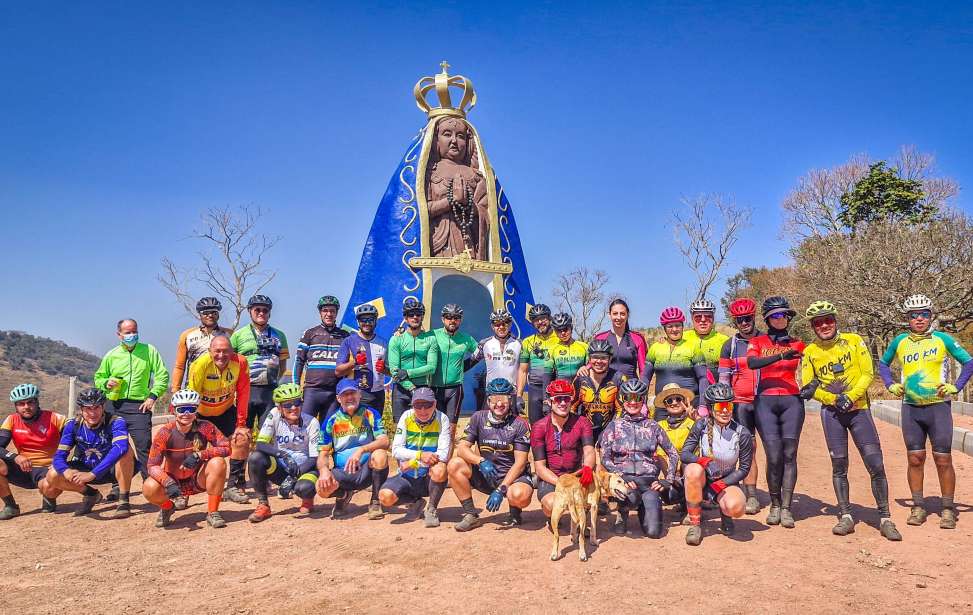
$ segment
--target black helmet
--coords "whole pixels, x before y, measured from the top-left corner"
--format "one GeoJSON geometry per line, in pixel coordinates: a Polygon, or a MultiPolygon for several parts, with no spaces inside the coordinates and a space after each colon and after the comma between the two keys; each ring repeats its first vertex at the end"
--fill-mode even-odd
{"type": "Polygon", "coordinates": [[[606,340],[596,339],[589,344],[588,352],[589,356],[595,354],[606,354],[610,357],[613,355],[614,349],[612,345],[606,340]]]}
{"type": "Polygon", "coordinates": [[[75,404],[80,407],[102,405],[106,402],[106,396],[100,389],[94,388],[87,388],[79,393],[75,404]]]}
{"type": "Polygon", "coordinates": [[[267,295],[257,294],[249,298],[247,305],[247,310],[257,306],[264,306],[269,309],[273,309],[273,302],[267,295]]]}
{"type": "Polygon", "coordinates": [[[704,393],[705,400],[710,403],[729,402],[733,401],[735,397],[733,389],[729,384],[723,383],[716,383],[709,386],[704,393]]]}
{"type": "Polygon", "coordinates": [[[551,320],[552,327],[556,330],[562,330],[573,327],[573,320],[571,315],[562,312],[554,315],[551,320]]]}
{"type": "Polygon", "coordinates": [[[457,317],[462,318],[464,312],[462,307],[460,305],[453,303],[448,303],[443,306],[441,312],[441,317],[457,317]]]}
{"type": "Polygon", "coordinates": [[[214,310],[218,312],[222,310],[222,303],[215,297],[204,297],[199,299],[196,305],[196,311],[200,313],[206,311],[210,311],[214,310]]]}
{"type": "Polygon", "coordinates": [[[334,306],[336,309],[340,307],[340,303],[336,297],[331,295],[326,295],[321,297],[320,297],[317,303],[317,307],[320,311],[320,309],[326,306],[334,306]]]}
{"type": "Polygon", "coordinates": [[[538,304],[531,306],[528,312],[528,320],[532,321],[538,318],[545,317],[550,318],[552,313],[550,308],[544,304],[538,304]]]}
{"type": "Polygon", "coordinates": [[[369,318],[367,317],[378,318],[378,311],[377,307],[369,303],[358,306],[355,310],[356,319],[369,318]]]}
{"type": "Polygon", "coordinates": [[[407,316],[411,314],[425,315],[425,306],[415,299],[408,299],[403,302],[402,311],[404,316],[407,316]]]}
{"type": "Polygon", "coordinates": [[[491,323],[504,322],[512,321],[512,316],[509,311],[503,308],[491,311],[490,318],[491,323]]]}
{"type": "Polygon", "coordinates": [[[765,321],[771,313],[774,312],[783,311],[793,318],[797,313],[791,307],[787,299],[781,296],[771,296],[764,300],[762,307],[762,314],[765,321]]]}
{"type": "Polygon", "coordinates": [[[623,382],[619,388],[620,393],[623,395],[636,395],[641,397],[647,395],[648,391],[648,385],[637,378],[629,378],[623,382]]]}

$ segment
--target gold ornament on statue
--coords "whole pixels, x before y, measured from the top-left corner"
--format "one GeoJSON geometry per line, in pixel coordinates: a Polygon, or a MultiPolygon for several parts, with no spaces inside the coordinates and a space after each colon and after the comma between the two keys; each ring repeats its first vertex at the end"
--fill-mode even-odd
{"type": "Polygon", "coordinates": [[[435,75],[421,78],[414,86],[414,93],[417,106],[431,118],[442,116],[452,116],[465,118],[468,111],[476,105],[476,94],[472,82],[464,76],[458,75],[451,76],[446,72],[450,65],[444,60],[440,65],[443,71],[435,75]],[[459,105],[453,105],[449,90],[451,87],[462,91],[462,96],[459,105]],[[432,107],[426,98],[427,93],[434,89],[440,106],[432,107]]]}

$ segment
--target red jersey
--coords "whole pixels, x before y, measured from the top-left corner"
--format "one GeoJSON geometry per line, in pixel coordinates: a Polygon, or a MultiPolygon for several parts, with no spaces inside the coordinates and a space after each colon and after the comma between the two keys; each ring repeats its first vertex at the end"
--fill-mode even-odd
{"type": "Polygon", "coordinates": [[[752,404],[755,398],[760,370],[752,370],[747,366],[748,340],[735,335],[724,343],[719,361],[719,371],[720,381],[731,385],[735,395],[734,402],[752,404]]]}
{"type": "Polygon", "coordinates": [[[0,425],[0,431],[6,431],[10,433],[10,439],[16,447],[19,454],[29,459],[34,466],[50,466],[59,444],[62,430],[67,419],[64,415],[58,414],[51,411],[41,411],[39,416],[34,421],[26,422],[16,412],[7,416],[0,425]]]}
{"type": "MultiPolygon", "coordinates": [[[[778,361],[760,369],[757,393],[763,395],[797,395],[800,389],[796,380],[796,374],[802,358],[798,357],[793,359],[778,361]]],[[[802,353],[806,346],[801,340],[788,336],[784,342],[779,337],[776,341],[766,334],[752,338],[748,344],[747,357],[766,357],[780,354],[789,349],[794,349],[802,353]]]]}
{"type": "Polygon", "coordinates": [[[230,453],[229,441],[211,422],[198,418],[187,433],[181,432],[175,421],[170,422],[160,428],[153,438],[147,461],[147,473],[164,487],[173,480],[185,480],[194,475],[196,471],[182,468],[181,464],[189,454],[198,453],[201,460],[206,461],[214,457],[227,457],[230,453]]]}
{"type": "Polygon", "coordinates": [[[583,446],[594,445],[593,427],[591,421],[586,417],[573,414],[568,416],[563,428],[560,432],[553,426],[550,414],[535,423],[531,428],[531,446],[535,460],[546,460],[548,468],[558,476],[579,470],[582,464],[583,446]]]}

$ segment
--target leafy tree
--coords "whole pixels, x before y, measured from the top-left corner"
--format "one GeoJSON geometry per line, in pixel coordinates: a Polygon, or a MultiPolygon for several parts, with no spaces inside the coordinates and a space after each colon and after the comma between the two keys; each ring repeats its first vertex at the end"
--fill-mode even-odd
{"type": "Polygon", "coordinates": [[[932,204],[924,200],[925,195],[922,186],[922,182],[917,179],[904,179],[900,177],[897,169],[887,167],[883,160],[871,164],[866,175],[857,181],[852,189],[844,193],[840,198],[841,208],[838,219],[847,229],[855,229],[864,224],[875,222],[905,222],[916,224],[930,220],[936,209],[932,204]]]}

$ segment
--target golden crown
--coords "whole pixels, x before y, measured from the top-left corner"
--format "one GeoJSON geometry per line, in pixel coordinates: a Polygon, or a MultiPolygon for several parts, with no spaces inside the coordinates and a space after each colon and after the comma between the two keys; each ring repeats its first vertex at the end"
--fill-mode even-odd
{"type": "Polygon", "coordinates": [[[465,118],[467,112],[476,105],[476,94],[471,81],[464,76],[458,75],[451,76],[446,72],[450,65],[444,60],[440,65],[443,71],[438,74],[421,78],[413,88],[417,106],[431,118],[439,116],[449,115],[465,118]],[[450,86],[463,92],[459,105],[453,105],[449,90],[450,86]],[[435,107],[431,106],[426,97],[427,93],[434,88],[439,105],[435,107]]]}

